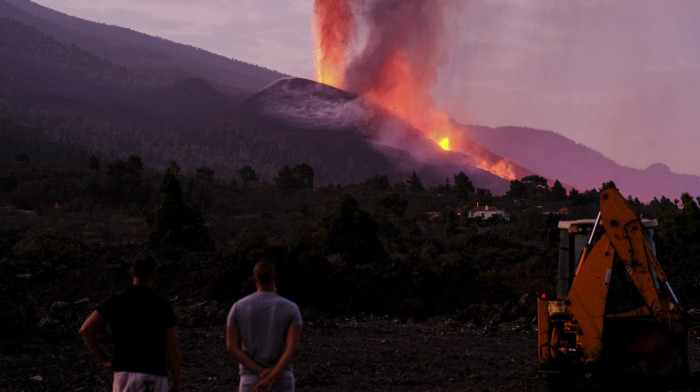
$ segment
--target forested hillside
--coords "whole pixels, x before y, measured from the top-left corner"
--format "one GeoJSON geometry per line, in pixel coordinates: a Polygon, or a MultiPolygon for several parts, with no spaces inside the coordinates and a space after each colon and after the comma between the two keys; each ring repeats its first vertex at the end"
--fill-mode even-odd
{"type": "MultiPolygon", "coordinates": [[[[234,178],[219,178],[207,167],[185,172],[175,163],[163,172],[147,168],[137,155],[104,162],[90,154],[82,168],[69,169],[37,164],[30,155],[20,154],[0,164],[0,212],[3,223],[0,233],[0,269],[2,297],[12,306],[3,306],[3,329],[32,327],[54,301],[72,302],[85,298],[97,300],[122,286],[127,262],[136,252],[149,251],[162,260],[163,292],[186,300],[226,303],[250,290],[250,267],[260,258],[276,262],[284,279],[279,291],[299,302],[306,311],[326,314],[385,313],[408,317],[447,315],[477,324],[534,316],[535,296],[553,289],[556,274],[557,220],[595,216],[599,189],[568,193],[560,186],[549,188],[540,176],[513,182],[509,193],[498,198],[485,189],[474,189],[468,177],[459,172],[444,185],[426,188],[415,174],[395,184],[382,174],[353,185],[314,188],[314,167],[304,164],[280,167],[272,184],[261,183],[254,167],[242,166],[234,178]],[[506,214],[486,219],[469,217],[468,211],[478,204],[494,206],[506,214]],[[571,212],[564,216],[551,213],[566,207],[571,212]]],[[[700,209],[695,198],[685,193],[676,202],[664,197],[645,204],[629,200],[640,213],[660,221],[657,240],[659,257],[681,300],[689,306],[697,306],[699,269],[696,260],[700,235],[700,209]]]]}
{"type": "MultiPolygon", "coordinates": [[[[222,177],[234,176],[236,168],[246,165],[256,167],[261,180],[271,182],[279,167],[305,162],[315,167],[317,184],[350,184],[381,173],[396,182],[416,170],[429,186],[441,183],[457,171],[465,171],[475,183],[499,195],[507,191],[508,181],[476,167],[474,163],[456,165],[434,154],[421,157],[435,145],[408,127],[395,125],[399,122],[376,110],[359,111],[346,103],[348,93],[322,94],[318,97],[304,96],[320,88],[301,89],[284,101],[272,84],[281,78],[280,73],[123,28],[78,19],[23,0],[0,0],[0,106],[4,122],[33,130],[53,142],[89,151],[107,160],[137,154],[146,165],[163,170],[176,160],[186,171],[206,166],[222,177]],[[351,128],[339,122],[351,119],[351,128]]],[[[700,193],[700,177],[676,174],[660,163],[643,170],[622,167],[611,159],[551,132],[519,127],[492,128],[463,125],[464,133],[489,156],[507,158],[523,175],[536,174],[578,190],[588,189],[612,179],[625,191],[646,202],[666,194],[700,193]]],[[[11,148],[19,136],[13,134],[4,148],[6,160],[27,150],[11,148]]],[[[31,154],[36,161],[49,162],[56,155],[31,154]]],[[[469,153],[455,161],[463,162],[469,153]]]]}
{"type": "MultiPolygon", "coordinates": [[[[617,185],[643,200],[648,201],[663,195],[687,193],[700,194],[700,176],[674,173],[664,164],[656,163],[644,169],[637,169],[620,165],[613,157],[607,157],[591,148],[568,139],[554,132],[522,127],[501,127],[495,128],[471,126],[463,128],[466,135],[493,151],[523,164],[538,174],[550,179],[556,179],[580,190],[595,187],[603,180],[614,180],[617,185]]],[[[626,148],[623,144],[620,149],[626,148]]]]}
{"type": "Polygon", "coordinates": [[[75,46],[94,54],[107,61],[120,66],[158,86],[165,86],[182,79],[193,77],[205,79],[233,96],[245,96],[262,88],[283,75],[274,71],[204,51],[200,49],[151,36],[117,26],[113,26],[87,21],[57,12],[26,0],[0,0],[0,16],[15,20],[53,37],[60,42],[69,46],[75,46]]]}

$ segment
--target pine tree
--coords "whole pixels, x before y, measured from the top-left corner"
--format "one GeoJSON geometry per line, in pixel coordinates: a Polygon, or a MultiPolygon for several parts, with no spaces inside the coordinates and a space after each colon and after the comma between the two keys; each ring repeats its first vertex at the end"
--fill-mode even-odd
{"type": "Polygon", "coordinates": [[[420,178],[417,174],[415,170],[414,170],[407,180],[407,182],[408,190],[412,192],[423,192],[425,189],[420,178]]]}
{"type": "Polygon", "coordinates": [[[168,246],[181,247],[192,250],[207,250],[213,248],[213,243],[206,227],[201,213],[196,212],[185,204],[183,198],[183,192],[179,182],[171,170],[167,169],[161,182],[159,203],[150,213],[147,218],[148,224],[148,239],[151,246],[164,245],[168,246]]]}
{"type": "Polygon", "coordinates": [[[469,195],[475,191],[474,187],[468,176],[464,172],[460,172],[453,177],[454,181],[453,191],[458,198],[462,200],[469,200],[469,195]]]}

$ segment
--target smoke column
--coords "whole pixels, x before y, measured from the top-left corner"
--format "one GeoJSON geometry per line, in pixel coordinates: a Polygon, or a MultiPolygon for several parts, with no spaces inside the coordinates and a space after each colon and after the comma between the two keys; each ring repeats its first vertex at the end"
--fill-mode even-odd
{"type": "Polygon", "coordinates": [[[441,41],[444,36],[444,29],[442,13],[447,2],[434,0],[405,1],[399,0],[377,0],[364,2],[364,14],[368,29],[366,46],[346,68],[344,88],[360,95],[366,96],[410,122],[419,129],[425,129],[430,121],[415,114],[434,110],[434,101],[429,92],[437,80],[437,68],[446,61],[446,55],[440,52],[443,45],[441,41]]]}
{"type": "Polygon", "coordinates": [[[446,113],[435,108],[435,102],[429,91],[437,81],[438,69],[449,60],[444,48],[446,36],[445,15],[456,14],[461,0],[316,0],[314,25],[317,47],[317,63],[318,81],[364,96],[388,110],[420,131],[444,149],[462,152],[470,157],[465,162],[509,179],[516,178],[507,159],[494,159],[493,155],[477,144],[464,138],[460,132],[454,130],[446,113]],[[359,42],[359,32],[364,33],[364,42],[359,42]]]}
{"type": "Polygon", "coordinates": [[[315,0],[314,36],[317,50],[316,57],[317,81],[340,88],[343,84],[343,79],[349,46],[355,33],[355,23],[353,14],[348,0],[315,0]]]}

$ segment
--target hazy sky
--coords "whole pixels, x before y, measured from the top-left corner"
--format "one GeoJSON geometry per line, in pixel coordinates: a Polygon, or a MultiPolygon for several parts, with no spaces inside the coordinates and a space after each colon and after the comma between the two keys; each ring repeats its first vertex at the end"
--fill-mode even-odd
{"type": "MultiPolygon", "coordinates": [[[[700,22],[700,0],[464,0],[459,14],[451,15],[449,45],[445,49],[450,61],[441,69],[439,81],[433,92],[439,107],[462,123],[494,126],[517,125],[555,131],[592,148],[627,166],[644,168],[655,162],[667,164],[675,172],[700,175],[700,62],[700,22]]],[[[302,77],[313,78],[313,52],[311,32],[313,0],[37,0],[40,4],[85,19],[117,25],[199,47],[222,55],[302,77]]]]}

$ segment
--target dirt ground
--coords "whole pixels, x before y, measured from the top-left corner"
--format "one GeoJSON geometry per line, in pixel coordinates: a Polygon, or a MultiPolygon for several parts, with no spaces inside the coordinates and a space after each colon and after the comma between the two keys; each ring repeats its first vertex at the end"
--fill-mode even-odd
{"type": "MultiPolygon", "coordinates": [[[[486,328],[454,322],[447,318],[417,322],[372,316],[320,321],[308,320],[304,326],[301,352],[295,364],[298,391],[532,391],[545,391],[536,363],[536,333],[528,322],[514,322],[486,328]]],[[[29,333],[16,339],[3,339],[0,343],[0,391],[111,391],[111,374],[102,368],[83,346],[77,334],[50,335],[29,333]]],[[[183,391],[235,391],[237,381],[237,366],[224,351],[224,327],[180,327],[180,335],[184,359],[183,376],[183,391]]],[[[691,371],[697,372],[700,361],[700,337],[693,333],[690,338],[691,371]]],[[[584,381],[576,390],[602,389],[584,381]]],[[[688,386],[677,390],[690,391],[698,389],[688,386]]]]}

